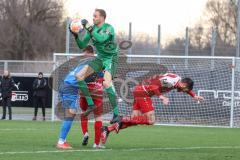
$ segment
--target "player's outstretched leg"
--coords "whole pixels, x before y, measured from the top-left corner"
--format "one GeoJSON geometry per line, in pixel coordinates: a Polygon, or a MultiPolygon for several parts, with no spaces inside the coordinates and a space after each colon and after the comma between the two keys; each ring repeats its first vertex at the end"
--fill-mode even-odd
{"type": "Polygon", "coordinates": [[[110,120],[111,125],[113,123],[119,122],[120,120],[119,114],[119,110],[117,102],[117,98],[115,89],[112,82],[112,76],[110,72],[109,71],[105,71],[104,76],[104,80],[103,85],[107,94],[108,94],[109,99],[110,103],[113,108],[113,117],[111,121],[110,120]]]}
{"type": "Polygon", "coordinates": [[[92,98],[90,94],[89,90],[87,86],[87,83],[85,82],[85,78],[92,74],[93,72],[94,74],[94,70],[89,66],[87,65],[81,70],[76,75],[78,82],[79,88],[82,92],[86,99],[88,104],[88,108],[87,109],[83,114],[84,116],[88,116],[96,107],[95,106],[92,98]]]}
{"type": "Polygon", "coordinates": [[[102,139],[102,143],[105,144],[109,135],[112,131],[115,131],[117,134],[119,131],[119,130],[127,128],[131,126],[140,125],[152,125],[155,121],[154,111],[151,111],[142,115],[132,116],[134,117],[128,116],[121,118],[121,122],[118,122],[108,126],[104,126],[102,129],[102,133],[101,137],[102,139]]]}

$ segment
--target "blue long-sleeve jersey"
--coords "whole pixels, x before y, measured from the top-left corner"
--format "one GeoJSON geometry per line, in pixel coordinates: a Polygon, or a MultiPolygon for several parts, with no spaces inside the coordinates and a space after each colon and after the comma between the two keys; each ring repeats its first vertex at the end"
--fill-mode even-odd
{"type": "MultiPolygon", "coordinates": [[[[76,77],[76,74],[80,71],[82,71],[80,70],[90,62],[88,61],[86,61],[80,64],[68,73],[66,77],[64,79],[64,84],[73,86],[79,88],[78,81],[76,77]]],[[[99,78],[103,77],[103,72],[97,72],[99,73],[94,73],[89,76],[85,79],[86,83],[93,82],[97,79],[95,78],[99,78]]]]}

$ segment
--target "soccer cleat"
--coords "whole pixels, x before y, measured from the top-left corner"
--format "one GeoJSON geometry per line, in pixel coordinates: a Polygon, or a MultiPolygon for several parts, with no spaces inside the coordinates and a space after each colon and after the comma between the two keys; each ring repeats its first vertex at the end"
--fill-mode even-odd
{"type": "Polygon", "coordinates": [[[100,144],[98,145],[97,146],[94,142],[93,149],[105,149],[106,147],[100,144]]]}
{"type": "Polygon", "coordinates": [[[85,134],[82,141],[82,145],[85,146],[88,144],[89,135],[87,134],[85,134]]]}
{"type": "Polygon", "coordinates": [[[90,105],[92,106],[88,106],[87,110],[83,113],[84,116],[88,116],[92,111],[96,109],[96,106],[94,105],[90,105]]]}
{"type": "Polygon", "coordinates": [[[114,124],[115,132],[118,133],[119,133],[120,127],[121,129],[121,124],[123,123],[120,122],[118,122],[114,124]]]}
{"type": "Polygon", "coordinates": [[[106,142],[110,132],[108,130],[107,126],[103,126],[102,129],[101,138],[102,144],[106,144],[106,142]]]}
{"type": "Polygon", "coordinates": [[[63,142],[65,143],[61,144],[58,143],[56,147],[58,149],[62,149],[63,150],[68,149],[72,149],[72,148],[68,142],[63,142]]]}

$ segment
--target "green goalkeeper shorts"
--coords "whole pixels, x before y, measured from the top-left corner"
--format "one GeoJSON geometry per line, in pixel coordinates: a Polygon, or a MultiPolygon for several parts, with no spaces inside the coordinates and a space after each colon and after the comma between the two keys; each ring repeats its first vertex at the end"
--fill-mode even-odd
{"type": "Polygon", "coordinates": [[[90,62],[89,65],[94,71],[95,72],[99,72],[104,70],[110,72],[113,78],[115,76],[118,62],[118,55],[115,55],[111,58],[102,60],[98,58],[95,59],[90,62]]]}

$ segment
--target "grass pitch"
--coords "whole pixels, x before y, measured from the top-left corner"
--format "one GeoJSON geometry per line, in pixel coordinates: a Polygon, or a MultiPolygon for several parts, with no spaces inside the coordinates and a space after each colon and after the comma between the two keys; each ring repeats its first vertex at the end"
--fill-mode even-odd
{"type": "Polygon", "coordinates": [[[60,151],[55,148],[55,145],[57,141],[61,123],[59,122],[43,122],[21,121],[0,121],[0,160],[24,160],[28,159],[35,160],[39,159],[44,160],[66,160],[70,159],[85,160],[91,159],[92,160],[154,160],[158,159],[159,160],[240,160],[240,129],[218,128],[205,128],[183,127],[151,126],[138,126],[129,128],[121,131],[118,135],[114,134],[111,134],[106,145],[107,148],[103,150],[96,150],[92,149],[93,139],[93,126],[89,125],[90,139],[89,145],[86,147],[81,146],[82,133],[79,127],[79,123],[75,122],[71,131],[68,137],[68,140],[74,148],[72,150],[64,151],[60,151]]]}

